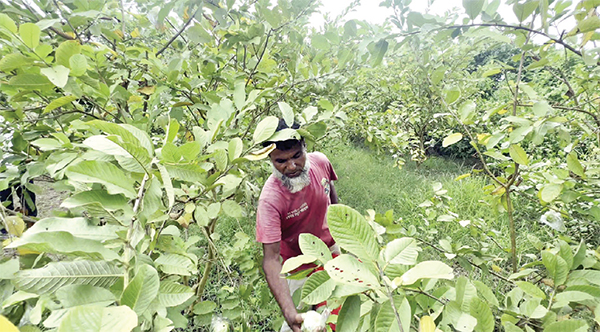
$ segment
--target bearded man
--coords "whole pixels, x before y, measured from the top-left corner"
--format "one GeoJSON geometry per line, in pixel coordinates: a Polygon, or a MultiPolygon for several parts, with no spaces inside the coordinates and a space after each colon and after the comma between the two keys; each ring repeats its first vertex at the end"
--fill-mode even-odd
{"type": "MultiPolygon", "coordinates": [[[[302,318],[294,305],[292,298],[293,292],[301,287],[305,280],[287,280],[280,276],[283,261],[302,254],[298,242],[300,233],[310,233],[321,239],[335,253],[339,253],[327,226],[326,215],[328,206],[339,201],[332,181],[337,180],[337,176],[331,164],[325,155],[319,152],[307,153],[304,140],[291,139],[286,141],[268,142],[264,145],[275,143],[276,147],[269,155],[273,168],[273,173],[266,182],[262,190],[258,204],[256,233],[257,241],[263,243],[263,267],[268,285],[281,309],[287,324],[283,324],[281,331],[301,332],[302,318]]],[[[285,122],[280,120],[277,132],[288,127],[285,122]]],[[[293,130],[300,126],[294,125],[293,130]]]]}

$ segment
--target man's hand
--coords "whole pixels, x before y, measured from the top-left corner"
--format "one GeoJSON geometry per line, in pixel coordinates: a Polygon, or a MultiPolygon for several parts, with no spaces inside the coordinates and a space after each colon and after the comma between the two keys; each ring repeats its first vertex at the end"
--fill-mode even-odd
{"type": "Polygon", "coordinates": [[[290,316],[289,318],[286,314],[285,318],[288,325],[294,332],[301,332],[302,325],[303,319],[301,315],[296,312],[289,315],[290,316]]]}

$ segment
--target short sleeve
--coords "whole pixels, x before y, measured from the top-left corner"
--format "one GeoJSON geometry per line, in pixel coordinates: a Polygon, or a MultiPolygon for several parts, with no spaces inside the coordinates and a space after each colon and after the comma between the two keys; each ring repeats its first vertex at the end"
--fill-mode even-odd
{"type": "Polygon", "coordinates": [[[260,199],[258,204],[256,228],[256,240],[261,243],[275,243],[281,241],[281,214],[272,203],[265,199],[260,199]]]}
{"type": "Polygon", "coordinates": [[[331,163],[325,154],[324,154],[320,152],[315,152],[313,153],[317,162],[321,165],[322,169],[324,169],[330,181],[334,181],[338,179],[337,175],[331,163]]]}

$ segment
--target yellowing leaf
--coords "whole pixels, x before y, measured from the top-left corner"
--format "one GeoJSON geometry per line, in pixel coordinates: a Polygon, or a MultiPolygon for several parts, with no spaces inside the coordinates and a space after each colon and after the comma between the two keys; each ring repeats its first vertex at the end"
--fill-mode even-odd
{"type": "Polygon", "coordinates": [[[454,133],[449,135],[443,140],[442,145],[444,147],[446,147],[456,143],[462,139],[463,137],[464,136],[460,133],[454,133]]]}
{"type": "Polygon", "coordinates": [[[267,157],[276,147],[277,146],[273,143],[268,146],[264,148],[257,151],[252,152],[242,157],[250,161],[255,161],[263,159],[267,157]]]}
{"type": "Polygon", "coordinates": [[[455,178],[454,181],[459,181],[466,178],[471,176],[471,173],[467,173],[463,174],[455,178]]]}
{"type": "Polygon", "coordinates": [[[497,273],[502,271],[502,269],[498,266],[494,264],[492,266],[492,270],[497,273]]]}
{"type": "Polygon", "coordinates": [[[435,332],[436,330],[436,326],[433,320],[430,316],[424,316],[420,318],[419,327],[419,332],[435,332]]]}
{"type": "Polygon", "coordinates": [[[131,36],[132,38],[136,38],[140,36],[140,33],[137,27],[136,29],[135,27],[134,31],[131,32],[131,36]]]}
{"type": "Polygon", "coordinates": [[[8,233],[14,236],[19,237],[23,234],[23,232],[25,229],[25,224],[21,217],[17,216],[9,216],[5,217],[8,229],[8,233]]]}
{"type": "Polygon", "coordinates": [[[19,332],[19,329],[8,320],[5,316],[1,315],[0,316],[0,331],[5,332],[19,332]]]}
{"type": "Polygon", "coordinates": [[[186,21],[189,19],[189,15],[188,11],[189,7],[186,6],[184,9],[183,19],[186,21]]]}
{"type": "Polygon", "coordinates": [[[139,88],[137,91],[143,94],[147,95],[151,95],[155,92],[156,86],[144,86],[146,87],[139,88]]]}
{"type": "Polygon", "coordinates": [[[503,109],[497,112],[499,113],[496,113],[501,115],[506,113],[509,111],[507,109],[503,109]]]}
{"type": "Polygon", "coordinates": [[[115,35],[116,34],[122,39],[124,36],[123,32],[121,30],[117,29],[118,30],[114,30],[115,35]]]}

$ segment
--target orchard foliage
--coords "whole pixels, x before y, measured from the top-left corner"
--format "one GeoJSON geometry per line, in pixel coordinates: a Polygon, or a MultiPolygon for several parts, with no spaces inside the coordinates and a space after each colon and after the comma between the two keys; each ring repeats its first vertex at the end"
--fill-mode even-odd
{"type": "Polygon", "coordinates": [[[2,207],[3,228],[11,235],[3,244],[11,258],[1,260],[2,329],[11,324],[61,331],[89,330],[100,331],[165,331],[210,322],[215,306],[244,330],[252,330],[252,324],[266,324],[259,311],[271,300],[261,287],[252,288],[260,278],[257,259],[248,254],[253,248],[251,236],[239,231],[231,248],[219,253],[216,226],[221,219],[250,217],[259,189],[255,180],[265,174],[255,161],[265,158],[273,147],[262,148],[262,141],[285,139],[302,134],[311,145],[334,131],[346,114],[315,89],[325,77],[333,85],[343,72],[350,72],[364,60],[381,61],[383,54],[367,24],[351,21],[340,27],[333,23],[322,31],[309,31],[306,22],[317,6],[313,1],[225,1],[149,1],[131,2],[94,0],[90,1],[19,1],[0,4],[0,69],[3,127],[1,190],[18,184],[40,194],[40,188],[29,180],[43,178],[69,194],[61,206],[68,211],[37,221],[2,207]],[[206,300],[205,289],[216,264],[234,278],[247,278],[219,291],[218,303],[206,300]],[[279,116],[302,125],[298,132],[291,130],[273,137],[279,116]],[[23,220],[36,222],[27,228],[23,220]]]}

